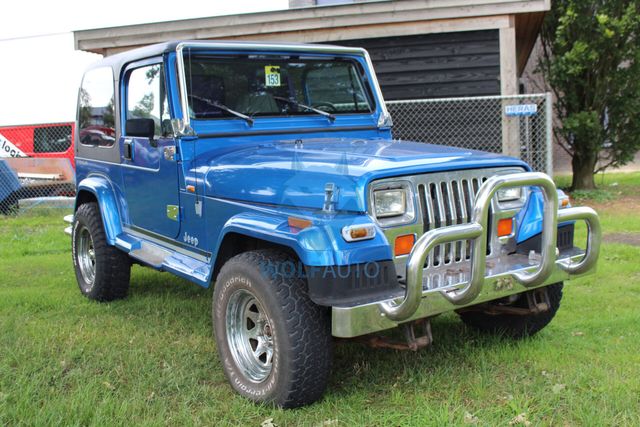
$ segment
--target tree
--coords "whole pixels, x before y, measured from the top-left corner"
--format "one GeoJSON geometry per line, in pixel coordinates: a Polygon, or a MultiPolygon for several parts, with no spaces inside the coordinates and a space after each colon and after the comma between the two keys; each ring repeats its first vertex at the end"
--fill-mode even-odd
{"type": "Polygon", "coordinates": [[[91,98],[88,92],[84,88],[80,88],[80,96],[79,94],[80,102],[79,115],[78,119],[80,128],[84,128],[91,125],[91,120],[92,116],[91,111],[91,98]]]}
{"type": "Polygon", "coordinates": [[[543,54],[538,65],[555,96],[554,108],[561,124],[554,127],[554,134],[562,148],[571,155],[573,174],[572,189],[595,189],[594,174],[607,168],[621,166],[631,161],[640,147],[640,5],[639,0],[553,0],[552,9],[546,16],[541,33],[543,54]]]}
{"type": "Polygon", "coordinates": [[[133,110],[133,116],[139,118],[153,118],[152,111],[153,113],[155,103],[153,91],[143,95],[143,96],[133,110]]]}

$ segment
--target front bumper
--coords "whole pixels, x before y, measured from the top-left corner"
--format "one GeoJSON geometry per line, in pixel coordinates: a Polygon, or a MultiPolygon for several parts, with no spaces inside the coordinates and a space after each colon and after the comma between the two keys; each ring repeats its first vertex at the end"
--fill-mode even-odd
{"type": "Polygon", "coordinates": [[[429,231],[418,240],[407,260],[405,293],[380,301],[357,305],[332,307],[332,334],[337,337],[352,337],[392,328],[402,323],[493,300],[562,281],[592,272],[597,262],[601,237],[601,231],[597,214],[591,208],[583,207],[558,210],[557,192],[553,181],[543,173],[519,173],[492,177],[485,182],[477,193],[470,223],[454,225],[429,231]],[[521,254],[506,255],[486,260],[489,213],[492,198],[500,188],[516,186],[536,186],[541,188],[545,203],[541,239],[541,250],[539,256],[531,258],[521,254]],[[471,240],[471,257],[469,262],[458,265],[453,269],[449,267],[424,269],[425,261],[430,252],[438,245],[462,240],[471,240]],[[557,248],[557,223],[569,221],[584,221],[588,226],[587,245],[585,252],[575,248],[559,252],[557,248]]]}

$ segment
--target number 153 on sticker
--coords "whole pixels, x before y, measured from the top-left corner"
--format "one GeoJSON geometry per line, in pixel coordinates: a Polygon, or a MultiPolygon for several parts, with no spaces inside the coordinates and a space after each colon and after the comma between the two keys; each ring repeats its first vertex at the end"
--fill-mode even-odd
{"type": "Polygon", "coordinates": [[[281,86],[280,67],[278,66],[267,65],[265,68],[265,86],[270,87],[277,86],[281,86]]]}

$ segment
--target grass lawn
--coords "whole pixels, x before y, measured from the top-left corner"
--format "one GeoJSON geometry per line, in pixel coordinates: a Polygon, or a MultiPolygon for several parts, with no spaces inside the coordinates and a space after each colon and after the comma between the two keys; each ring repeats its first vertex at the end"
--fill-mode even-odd
{"type": "Polygon", "coordinates": [[[63,234],[62,211],[31,213],[11,218],[0,218],[0,425],[270,425],[325,425],[340,426],[363,425],[511,425],[640,425],[640,245],[640,174],[611,174],[604,178],[601,192],[580,194],[580,203],[594,205],[600,213],[606,237],[597,274],[567,284],[561,309],[552,324],[533,338],[517,342],[477,334],[465,328],[455,315],[444,315],[433,320],[434,346],[416,353],[371,349],[355,343],[338,344],[329,389],[321,402],[305,408],[288,411],[254,405],[236,395],[227,384],[218,361],[210,324],[211,292],[169,275],[134,266],[129,299],[109,304],[92,303],[79,294],[72,268],[69,237],[63,234]]]}

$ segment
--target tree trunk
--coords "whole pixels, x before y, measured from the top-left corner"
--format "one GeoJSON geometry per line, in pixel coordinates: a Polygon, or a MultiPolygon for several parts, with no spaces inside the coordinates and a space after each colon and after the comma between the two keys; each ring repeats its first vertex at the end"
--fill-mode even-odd
{"type": "Polygon", "coordinates": [[[597,160],[597,153],[574,153],[572,160],[572,169],[573,173],[571,190],[590,190],[595,189],[594,171],[597,160]]]}

